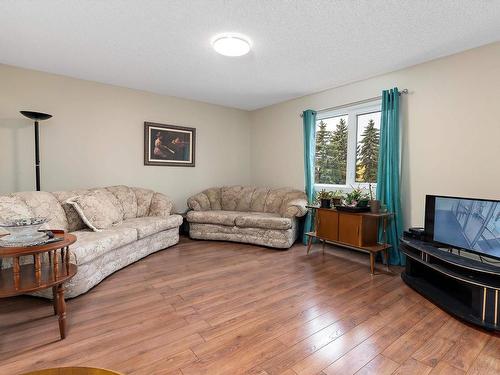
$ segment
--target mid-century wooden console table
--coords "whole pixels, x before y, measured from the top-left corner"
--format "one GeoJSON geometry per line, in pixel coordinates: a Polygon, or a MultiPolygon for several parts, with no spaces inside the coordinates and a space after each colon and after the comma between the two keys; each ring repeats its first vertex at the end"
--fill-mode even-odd
{"type": "Polygon", "coordinates": [[[53,302],[54,314],[58,315],[60,335],[61,339],[64,339],[66,335],[66,309],[63,283],[72,278],[77,273],[77,265],[70,263],[70,257],[69,246],[76,241],[76,236],[59,231],[53,231],[55,236],[62,238],[62,240],[38,246],[16,247],[0,247],[0,258],[12,258],[12,268],[0,269],[0,298],[15,296],[52,287],[54,301],[53,302]],[[33,256],[33,263],[20,265],[20,258],[26,256],[33,256]],[[45,257],[48,261],[43,261],[45,257]]]}
{"type": "Polygon", "coordinates": [[[310,251],[314,237],[323,242],[323,253],[326,242],[351,249],[369,253],[370,257],[370,268],[371,274],[374,274],[375,268],[375,255],[380,252],[384,254],[387,270],[389,270],[389,256],[388,251],[391,246],[387,242],[387,223],[389,219],[393,214],[388,212],[384,213],[356,212],[339,211],[334,208],[322,208],[315,206],[306,206],[310,209],[315,211],[315,221],[313,231],[306,233],[308,237],[307,255],[310,251]],[[382,225],[382,242],[378,242],[378,231],[380,222],[382,225]]]}

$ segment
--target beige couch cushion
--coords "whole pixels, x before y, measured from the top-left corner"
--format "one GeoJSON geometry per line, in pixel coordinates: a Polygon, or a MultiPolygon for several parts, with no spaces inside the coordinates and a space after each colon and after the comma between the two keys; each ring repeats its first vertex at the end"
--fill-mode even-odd
{"type": "Polygon", "coordinates": [[[264,188],[260,187],[262,188],[255,188],[255,189],[252,194],[252,199],[250,209],[250,211],[260,212],[264,212],[264,208],[266,200],[270,190],[269,188],[264,188]]]}
{"type": "Polygon", "coordinates": [[[149,189],[132,187],[131,189],[134,193],[136,197],[137,205],[137,212],[136,217],[143,217],[148,215],[151,203],[155,191],[149,189]]]}
{"type": "Polygon", "coordinates": [[[187,218],[189,222],[201,223],[212,224],[217,224],[229,226],[235,226],[235,219],[239,216],[241,216],[242,212],[234,211],[228,211],[214,210],[212,211],[189,211],[187,214],[187,218]]]}
{"type": "Polygon", "coordinates": [[[178,215],[171,215],[167,218],[159,217],[153,217],[155,216],[147,217],[135,218],[124,220],[122,224],[117,228],[132,228],[136,230],[139,240],[148,236],[162,231],[180,226],[182,223],[182,216],[178,215]]]}
{"type": "Polygon", "coordinates": [[[271,229],[286,230],[292,228],[292,219],[288,218],[282,217],[278,214],[268,213],[257,213],[253,212],[248,214],[242,213],[235,220],[235,224],[239,227],[254,228],[271,229]]]}
{"type": "Polygon", "coordinates": [[[115,227],[112,229],[107,229],[96,232],[89,230],[80,230],[71,233],[77,236],[77,242],[70,247],[70,251],[73,255],[77,265],[84,264],[112,250],[130,243],[137,241],[137,232],[134,228],[115,227]]]}
{"type": "Polygon", "coordinates": [[[221,188],[221,204],[222,210],[231,211],[250,211],[253,193],[256,187],[246,186],[232,186],[230,187],[225,187],[221,188]]]}
{"type": "Polygon", "coordinates": [[[213,210],[221,210],[221,189],[219,188],[212,188],[208,189],[203,192],[207,197],[210,203],[210,208],[213,210]]]}
{"type": "Polygon", "coordinates": [[[123,214],[123,219],[133,218],[137,217],[138,208],[136,195],[132,189],[128,187],[123,185],[108,187],[107,186],[106,190],[110,191],[117,199],[121,206],[123,214]]]}
{"type": "Polygon", "coordinates": [[[152,216],[167,217],[170,215],[173,210],[173,202],[165,195],[161,193],[155,192],[152,198],[148,214],[148,216],[152,216]]]}
{"type": "Polygon", "coordinates": [[[34,216],[34,214],[28,206],[20,197],[12,196],[0,196],[0,224],[7,224],[13,221],[13,220],[30,218],[34,216]]]}
{"type": "Polygon", "coordinates": [[[265,203],[264,212],[281,213],[281,208],[286,199],[287,196],[292,190],[288,188],[282,188],[280,189],[276,189],[270,190],[265,203]]]}
{"type": "Polygon", "coordinates": [[[122,222],[123,214],[119,206],[120,205],[115,196],[111,193],[103,189],[98,189],[85,194],[74,197],[67,200],[67,202],[73,206],[88,227],[95,231],[99,231],[103,229],[108,229],[122,222]]]}
{"type": "Polygon", "coordinates": [[[67,230],[68,226],[68,222],[64,210],[54,195],[48,192],[36,191],[30,191],[15,193],[12,195],[18,197],[26,203],[36,217],[45,217],[49,219],[49,221],[43,225],[42,229],[52,229],[67,230]]]}
{"type": "Polygon", "coordinates": [[[307,202],[304,191],[288,188],[281,188],[275,189],[254,187],[250,186],[227,186],[219,188],[211,188],[188,198],[187,203],[190,209],[197,211],[223,210],[228,211],[257,212],[276,213],[287,217],[302,216],[306,213],[305,206],[307,202]],[[297,207],[290,209],[290,205],[297,207]],[[291,204],[292,200],[295,203],[291,204]]]}

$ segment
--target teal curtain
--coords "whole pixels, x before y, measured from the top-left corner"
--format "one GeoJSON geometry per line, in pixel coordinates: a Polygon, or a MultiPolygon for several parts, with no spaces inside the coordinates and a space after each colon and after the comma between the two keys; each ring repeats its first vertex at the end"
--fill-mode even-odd
{"type": "Polygon", "coordinates": [[[387,206],[387,210],[394,213],[394,217],[389,221],[387,229],[387,238],[392,247],[390,251],[390,264],[397,265],[405,265],[405,256],[399,250],[399,239],[401,238],[403,230],[402,215],[400,195],[400,138],[399,103],[399,93],[397,88],[382,91],[382,101],[380,135],[380,142],[378,166],[377,181],[377,199],[387,206]]]}
{"type": "MultiPolygon", "coordinates": [[[[314,181],[315,175],[314,171],[315,157],[315,134],[316,112],[312,110],[307,110],[303,112],[304,149],[304,158],[305,180],[305,190],[307,197],[308,203],[311,204],[314,202],[314,181]]],[[[312,230],[314,218],[312,212],[309,211],[305,219],[304,226],[303,243],[307,244],[307,238],[306,233],[312,230]]]]}

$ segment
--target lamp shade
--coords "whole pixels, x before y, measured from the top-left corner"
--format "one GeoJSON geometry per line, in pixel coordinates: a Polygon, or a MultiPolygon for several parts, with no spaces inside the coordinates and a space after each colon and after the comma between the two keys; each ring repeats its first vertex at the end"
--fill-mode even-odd
{"type": "Polygon", "coordinates": [[[39,112],[27,111],[20,111],[20,113],[26,117],[36,121],[41,121],[46,120],[52,117],[52,115],[44,113],[39,112]]]}

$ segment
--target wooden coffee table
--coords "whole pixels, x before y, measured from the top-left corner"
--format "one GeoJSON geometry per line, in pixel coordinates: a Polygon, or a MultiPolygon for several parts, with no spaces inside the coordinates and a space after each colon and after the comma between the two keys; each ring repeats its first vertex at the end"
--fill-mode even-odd
{"type": "Polygon", "coordinates": [[[63,284],[74,276],[77,272],[77,266],[69,262],[70,256],[69,246],[76,241],[76,236],[59,231],[53,231],[56,237],[62,238],[62,240],[39,246],[15,247],[0,247],[0,258],[12,258],[12,268],[0,269],[0,298],[10,297],[37,291],[48,288],[52,288],[54,314],[58,315],[60,335],[63,340],[66,335],[66,306],[64,296],[64,289],[63,284]],[[33,256],[33,263],[20,265],[20,259],[26,256],[33,256]],[[45,257],[47,261],[42,261],[45,257]],[[48,255],[43,257],[44,253],[48,255]]]}
{"type": "Polygon", "coordinates": [[[62,368],[57,368],[47,369],[26,373],[22,375],[124,375],[121,373],[105,369],[94,368],[84,367],[64,367],[62,368]]]}

